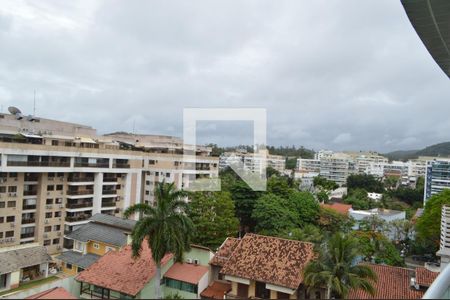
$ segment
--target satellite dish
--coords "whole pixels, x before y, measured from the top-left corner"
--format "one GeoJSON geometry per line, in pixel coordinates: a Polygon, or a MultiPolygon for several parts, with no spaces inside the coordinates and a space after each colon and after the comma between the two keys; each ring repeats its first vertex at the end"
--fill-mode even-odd
{"type": "Polygon", "coordinates": [[[8,107],[8,110],[11,114],[16,116],[16,120],[17,119],[19,120],[23,118],[22,113],[17,107],[11,106],[12,107],[8,107]]]}
{"type": "Polygon", "coordinates": [[[8,111],[12,114],[14,115],[21,114],[23,113],[16,107],[12,106],[10,106],[9,108],[8,106],[8,111]]]}

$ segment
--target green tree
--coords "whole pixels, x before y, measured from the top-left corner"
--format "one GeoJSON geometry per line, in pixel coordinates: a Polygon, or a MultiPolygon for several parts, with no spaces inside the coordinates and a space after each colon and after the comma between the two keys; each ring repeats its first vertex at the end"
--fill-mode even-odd
{"type": "Polygon", "coordinates": [[[288,179],[287,177],[281,176],[271,176],[267,181],[267,192],[270,193],[286,198],[289,196],[290,190],[288,179]]]}
{"type": "Polygon", "coordinates": [[[314,187],[320,187],[325,190],[330,191],[337,189],[339,186],[338,184],[333,181],[328,180],[325,178],[320,176],[316,176],[315,178],[314,176],[313,183],[314,187]]]}
{"type": "Polygon", "coordinates": [[[190,201],[188,209],[188,214],[194,225],[196,233],[193,238],[193,242],[207,247],[214,248],[218,247],[229,236],[235,236],[239,229],[239,222],[235,215],[234,203],[229,192],[196,192],[190,194],[190,201]]]}
{"type": "Polygon", "coordinates": [[[387,176],[384,180],[383,182],[386,189],[394,189],[398,186],[399,180],[399,178],[395,176],[387,176]]]}
{"type": "Polygon", "coordinates": [[[295,228],[288,230],[281,235],[283,237],[289,239],[301,241],[314,243],[317,247],[318,246],[323,242],[324,236],[320,228],[312,224],[307,224],[302,228],[295,228]]]}
{"type": "Polygon", "coordinates": [[[419,218],[416,225],[417,237],[422,244],[429,245],[430,251],[432,253],[436,252],[439,244],[440,238],[441,215],[442,205],[450,205],[450,189],[444,189],[441,193],[434,195],[427,200],[426,203],[423,215],[419,218]]]}
{"type": "Polygon", "coordinates": [[[331,202],[329,200],[329,192],[325,190],[321,190],[316,193],[316,195],[317,199],[322,203],[327,203],[331,202]]]}
{"type": "Polygon", "coordinates": [[[358,210],[366,210],[374,207],[374,204],[372,200],[368,198],[368,196],[367,191],[361,188],[356,188],[358,189],[354,189],[345,197],[344,202],[352,205],[353,209],[358,210]]]}
{"type": "Polygon", "coordinates": [[[385,264],[395,266],[404,266],[403,258],[402,258],[398,249],[382,234],[378,232],[370,231],[356,231],[354,235],[358,242],[360,248],[361,254],[365,261],[373,261],[378,264],[385,264]]]}
{"type": "Polygon", "coordinates": [[[183,252],[189,250],[192,236],[194,229],[192,222],[184,213],[187,205],[183,198],[185,195],[184,191],[176,190],[173,183],[168,184],[163,181],[155,186],[155,194],[156,206],[154,207],[144,204],[137,204],[129,207],[123,214],[127,218],[136,213],[143,214],[135,226],[131,234],[132,240],[132,253],[133,257],[139,257],[143,241],[147,242],[152,252],[152,256],[156,266],[156,275],[155,286],[156,298],[161,299],[160,281],[161,275],[161,262],[164,256],[168,253],[172,253],[176,261],[182,261],[183,256],[183,252]]]}
{"type": "Polygon", "coordinates": [[[362,289],[372,295],[376,294],[371,282],[377,280],[376,275],[372,269],[366,265],[354,265],[354,262],[360,254],[357,240],[349,236],[344,235],[336,232],[320,251],[319,258],[309,263],[304,270],[304,281],[308,288],[316,288],[327,287],[327,299],[331,299],[332,294],[339,298],[346,298],[351,289],[362,289]]]}
{"type": "Polygon", "coordinates": [[[292,191],[288,194],[286,207],[292,211],[296,214],[296,223],[300,226],[307,224],[316,224],[318,220],[319,216],[319,211],[320,207],[318,202],[314,198],[314,197],[311,193],[307,192],[294,191],[290,190],[292,191]]]}
{"type": "Polygon", "coordinates": [[[241,232],[246,232],[253,231],[256,223],[252,215],[255,205],[262,192],[254,191],[245,183],[241,180],[236,180],[230,188],[231,195],[234,202],[235,203],[236,215],[239,220],[241,228],[241,232]]]}
{"type": "Polygon", "coordinates": [[[363,189],[367,191],[368,192],[383,193],[384,192],[384,188],[383,183],[372,175],[362,174],[353,174],[347,177],[347,186],[349,193],[353,190],[356,189],[363,189]]]}
{"type": "Polygon", "coordinates": [[[330,233],[341,232],[349,232],[354,224],[354,221],[346,215],[339,213],[334,210],[328,208],[320,207],[319,214],[319,218],[318,223],[320,228],[325,231],[330,233]]]}
{"type": "Polygon", "coordinates": [[[287,230],[298,226],[298,216],[295,211],[288,209],[289,205],[288,200],[274,194],[265,194],[259,198],[254,208],[252,216],[256,222],[256,231],[262,233],[269,235],[276,235],[287,230]]]}

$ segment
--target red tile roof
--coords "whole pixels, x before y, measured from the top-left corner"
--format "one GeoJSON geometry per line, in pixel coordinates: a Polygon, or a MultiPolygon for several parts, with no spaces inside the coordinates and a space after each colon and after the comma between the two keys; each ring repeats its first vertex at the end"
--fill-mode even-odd
{"type": "Polygon", "coordinates": [[[219,281],[214,281],[200,294],[203,298],[216,299],[220,299],[220,300],[224,299],[224,295],[229,292],[231,291],[231,283],[219,281]]]}
{"type": "Polygon", "coordinates": [[[347,215],[349,210],[352,208],[352,205],[339,203],[334,203],[332,204],[321,204],[322,207],[326,208],[331,209],[339,213],[347,215]]]}
{"type": "Polygon", "coordinates": [[[50,289],[30,296],[25,299],[77,299],[77,298],[68,292],[68,291],[61,287],[57,287],[50,289]]]}
{"type": "Polygon", "coordinates": [[[229,258],[231,254],[237,246],[239,244],[240,240],[236,238],[228,237],[219,248],[215,255],[214,256],[209,263],[212,265],[218,266],[222,267],[224,264],[229,258]]]}
{"type": "Polygon", "coordinates": [[[173,279],[194,284],[198,284],[201,279],[204,275],[208,273],[209,269],[208,267],[199,265],[183,263],[175,263],[164,275],[164,277],[173,279]]]}
{"type": "Polygon", "coordinates": [[[372,283],[376,291],[375,296],[372,296],[362,290],[351,290],[348,296],[348,299],[419,299],[424,295],[424,291],[417,290],[410,286],[410,278],[413,277],[413,271],[405,268],[381,265],[368,264],[374,271],[377,275],[378,279],[376,283],[372,283]]]}
{"type": "Polygon", "coordinates": [[[221,271],[222,274],[259,281],[276,285],[293,289],[297,289],[303,280],[303,268],[314,258],[313,244],[311,243],[253,234],[246,234],[236,247],[229,258],[225,263],[221,271]]]}
{"type": "Polygon", "coordinates": [[[439,274],[438,272],[434,272],[430,271],[425,268],[421,267],[417,267],[419,268],[416,268],[416,281],[420,286],[429,287],[433,282],[439,274]]]}
{"type": "MultiPolygon", "coordinates": [[[[135,259],[132,256],[131,246],[129,245],[120,251],[110,251],[99,259],[99,260],[77,276],[76,280],[92,284],[134,296],[141,291],[144,287],[153,277],[156,271],[156,266],[153,260],[151,252],[148,246],[147,242],[143,242],[140,257],[135,259]]],[[[173,255],[167,253],[160,264],[164,265],[169,262],[173,255]]]]}

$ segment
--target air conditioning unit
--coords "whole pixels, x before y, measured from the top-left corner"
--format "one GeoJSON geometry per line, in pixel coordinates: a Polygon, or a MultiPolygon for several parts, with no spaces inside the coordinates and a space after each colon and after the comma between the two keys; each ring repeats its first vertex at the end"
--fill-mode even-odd
{"type": "Polygon", "coordinates": [[[45,219],[44,223],[47,224],[49,223],[49,220],[47,219],[45,219]]]}
{"type": "Polygon", "coordinates": [[[47,192],[47,196],[51,195],[50,194],[50,192],[47,192]]]}
{"type": "Polygon", "coordinates": [[[15,227],[15,223],[13,221],[11,224],[10,222],[10,227],[13,228],[15,227]]]}
{"type": "Polygon", "coordinates": [[[46,209],[52,209],[52,205],[46,205],[46,209]]]}
{"type": "Polygon", "coordinates": [[[48,238],[48,234],[44,234],[43,236],[44,238],[48,238]]]}
{"type": "Polygon", "coordinates": [[[63,208],[65,206],[61,204],[60,203],[59,208],[63,208]]]}
{"type": "Polygon", "coordinates": [[[62,235],[61,232],[57,232],[57,236],[61,236],[62,235]]]}
{"type": "Polygon", "coordinates": [[[193,262],[191,258],[187,258],[186,261],[188,264],[192,264],[193,262]]]}

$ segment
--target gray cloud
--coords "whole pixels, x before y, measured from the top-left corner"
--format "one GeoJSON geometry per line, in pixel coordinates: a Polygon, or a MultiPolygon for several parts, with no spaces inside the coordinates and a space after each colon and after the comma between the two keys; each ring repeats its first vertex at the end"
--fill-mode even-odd
{"type": "MultiPolygon", "coordinates": [[[[181,135],[183,107],[264,107],[268,114],[268,140],[270,144],[289,145],[294,144],[308,147],[356,150],[370,149],[384,151],[405,148],[419,148],[432,143],[449,140],[450,86],[448,80],[429,55],[408,20],[399,1],[298,1],[89,1],[80,2],[54,1],[3,1],[0,10],[0,101],[5,112],[8,105],[16,105],[27,113],[32,112],[33,90],[37,90],[37,112],[39,116],[89,124],[97,128],[102,133],[118,130],[131,131],[134,123],[138,133],[181,135]]],[[[246,127],[217,125],[201,131],[201,140],[225,144],[236,144],[245,139],[246,127]]]]}

